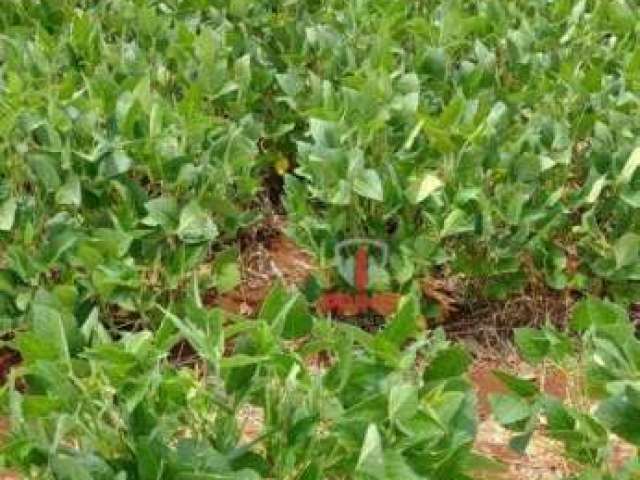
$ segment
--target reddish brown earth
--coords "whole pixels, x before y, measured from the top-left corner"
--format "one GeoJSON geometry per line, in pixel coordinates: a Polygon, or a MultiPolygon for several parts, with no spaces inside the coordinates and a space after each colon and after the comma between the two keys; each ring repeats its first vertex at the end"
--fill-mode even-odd
{"type": "Polygon", "coordinates": [[[562,450],[561,446],[539,434],[534,435],[526,454],[522,456],[508,447],[510,434],[491,418],[489,399],[491,394],[508,393],[506,389],[493,373],[496,370],[503,370],[537,380],[541,390],[564,399],[568,388],[566,376],[562,372],[552,371],[548,372],[530,371],[522,364],[513,352],[493,352],[483,355],[475,361],[470,373],[471,380],[477,392],[480,422],[476,445],[478,451],[495,459],[504,464],[504,470],[496,476],[493,473],[491,478],[498,480],[544,480],[559,478],[570,473],[570,467],[560,453],[562,450]],[[497,353],[503,353],[498,359],[497,353]]]}
{"type": "Polygon", "coordinates": [[[203,299],[206,304],[211,306],[215,305],[237,314],[252,315],[256,313],[267,293],[276,281],[280,281],[288,285],[301,285],[316,268],[310,255],[299,248],[289,239],[278,231],[262,242],[252,244],[242,251],[240,260],[242,275],[242,281],[240,285],[230,292],[218,296],[215,291],[211,292],[203,299]]]}

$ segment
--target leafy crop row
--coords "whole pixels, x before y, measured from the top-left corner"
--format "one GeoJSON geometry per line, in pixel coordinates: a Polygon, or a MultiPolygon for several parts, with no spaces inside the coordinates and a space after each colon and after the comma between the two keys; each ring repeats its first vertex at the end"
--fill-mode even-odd
{"type": "Polygon", "coordinates": [[[286,200],[296,237],[320,252],[338,236],[361,234],[393,240],[393,279],[401,284],[426,269],[445,264],[457,273],[485,278],[488,292],[501,297],[522,286],[531,272],[540,272],[552,288],[588,288],[598,277],[617,284],[621,291],[638,279],[640,160],[638,119],[640,64],[638,41],[639,10],[637,2],[584,1],[536,2],[453,2],[353,2],[348,9],[327,9],[321,20],[311,13],[296,19],[300,49],[277,79],[285,102],[307,128],[296,143],[296,175],[287,176],[286,200]]]}
{"type": "MultiPolygon", "coordinates": [[[[412,281],[437,269],[447,274],[481,278],[487,294],[501,298],[541,278],[552,288],[604,292],[625,302],[638,298],[640,289],[640,5],[637,0],[418,1],[400,0],[4,0],[0,13],[0,330],[3,348],[15,349],[22,358],[0,390],[2,415],[10,418],[10,431],[2,443],[2,463],[35,478],[86,479],[467,479],[496,465],[472,451],[476,430],[475,396],[466,375],[471,359],[462,347],[418,326],[421,309],[412,281]],[[396,314],[377,335],[315,316],[303,296],[275,286],[255,320],[202,306],[202,293],[212,289],[221,294],[240,283],[237,237],[273,208],[287,214],[288,232],[326,267],[338,241],[358,236],[382,240],[390,246],[389,272],[376,272],[376,288],[394,287],[406,293],[396,314]],[[247,410],[258,416],[257,432],[249,436],[243,426],[247,410]],[[181,366],[181,352],[195,350],[188,366],[181,366]]],[[[633,478],[638,466],[632,461],[625,472],[608,472],[611,434],[639,446],[638,341],[622,307],[588,299],[577,307],[571,331],[522,329],[514,336],[526,361],[577,365],[598,405],[594,412],[550,398],[529,380],[498,373],[513,394],[493,398],[496,419],[515,432],[513,446],[522,450],[536,430],[561,441],[585,479],[633,478]]]]}
{"type": "Polygon", "coordinates": [[[5,462],[37,478],[74,479],[277,479],[374,478],[379,479],[468,478],[463,474],[478,466],[471,449],[475,433],[475,398],[465,374],[471,358],[462,348],[446,342],[441,332],[419,334],[415,326],[420,307],[415,299],[407,299],[385,333],[375,336],[350,326],[317,319],[305,343],[290,343],[290,326],[311,318],[303,299],[278,287],[269,295],[257,320],[236,319],[227,325],[222,311],[205,309],[192,302],[185,303],[181,317],[167,311],[158,332],[138,331],[113,340],[96,320],[79,328],[64,322],[69,313],[50,298],[38,305],[39,314],[32,330],[18,335],[14,342],[24,360],[2,392],[13,429],[3,448],[5,462]],[[186,338],[203,360],[196,369],[189,366],[177,368],[166,353],[180,340],[186,338]],[[248,405],[262,413],[253,438],[244,438],[242,409],[248,405]]]}
{"type": "MultiPolygon", "coordinates": [[[[2,413],[10,417],[11,429],[0,456],[5,464],[33,477],[63,480],[158,479],[399,479],[462,480],[499,473],[499,463],[473,452],[477,424],[475,395],[466,374],[472,359],[463,347],[446,341],[441,331],[422,333],[416,321],[420,309],[417,297],[407,296],[383,333],[369,334],[349,325],[311,317],[303,296],[277,287],[269,294],[257,319],[230,318],[220,310],[202,308],[194,298],[180,306],[180,316],[164,309],[162,326],[156,331],[128,332],[113,340],[94,316],[80,328],[66,321],[70,312],[53,298],[40,298],[37,320],[30,331],[19,333],[13,343],[24,359],[2,391],[2,413]],[[201,359],[180,368],[167,352],[186,339],[201,359]],[[291,327],[314,321],[303,342],[291,341],[302,333],[291,327]],[[247,433],[247,406],[254,412],[253,432],[247,433]]],[[[633,456],[621,470],[609,470],[613,432],[636,447],[640,446],[639,361],[640,344],[624,311],[614,304],[588,299],[576,306],[571,325],[578,338],[553,329],[520,329],[515,340],[524,359],[535,364],[547,360],[580,376],[585,398],[593,398],[598,408],[569,404],[540,390],[535,379],[519,378],[501,370],[495,373],[510,392],[490,397],[496,420],[515,433],[510,447],[524,453],[535,429],[562,443],[581,480],[637,479],[640,463],[633,456]]]]}

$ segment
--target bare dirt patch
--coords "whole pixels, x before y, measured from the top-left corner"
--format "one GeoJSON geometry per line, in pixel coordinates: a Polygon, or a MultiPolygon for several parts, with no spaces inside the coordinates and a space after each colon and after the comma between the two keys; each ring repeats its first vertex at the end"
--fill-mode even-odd
{"type": "Polygon", "coordinates": [[[525,455],[521,455],[508,447],[511,434],[492,419],[489,401],[490,394],[507,393],[506,387],[492,374],[497,369],[522,374],[530,378],[538,380],[539,388],[548,393],[565,399],[567,388],[566,377],[561,372],[553,371],[548,372],[534,371],[520,361],[512,349],[501,352],[492,352],[477,358],[470,372],[470,377],[478,396],[480,424],[476,441],[476,448],[479,452],[489,456],[504,464],[505,470],[496,477],[500,480],[544,480],[559,479],[572,472],[571,468],[561,454],[562,446],[538,433],[533,437],[525,455]]]}
{"type": "Polygon", "coordinates": [[[209,306],[217,306],[234,313],[252,316],[257,312],[270,289],[276,281],[280,281],[286,285],[301,285],[316,268],[311,255],[300,248],[284,234],[284,224],[282,218],[273,216],[269,218],[246,235],[240,242],[241,252],[240,261],[242,280],[241,284],[230,292],[220,295],[213,291],[208,293],[203,300],[209,306]]]}
{"type": "Polygon", "coordinates": [[[499,345],[510,339],[514,328],[522,326],[540,326],[549,322],[560,327],[565,326],[571,310],[577,299],[576,293],[567,290],[558,291],[533,285],[505,300],[494,300],[486,298],[479,294],[479,289],[471,285],[466,285],[464,297],[458,301],[457,309],[443,326],[450,335],[459,338],[472,338],[486,345],[494,346],[499,345]]]}

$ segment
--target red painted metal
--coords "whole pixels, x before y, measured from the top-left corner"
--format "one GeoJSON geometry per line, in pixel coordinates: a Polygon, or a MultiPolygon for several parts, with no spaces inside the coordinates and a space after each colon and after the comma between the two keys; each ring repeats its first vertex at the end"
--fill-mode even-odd
{"type": "Polygon", "coordinates": [[[355,287],[358,292],[365,292],[368,286],[368,252],[366,247],[362,245],[358,249],[355,258],[354,279],[355,287]]]}
{"type": "Polygon", "coordinates": [[[357,251],[355,256],[354,277],[354,282],[356,289],[356,293],[352,294],[341,292],[331,292],[323,294],[316,303],[316,307],[319,313],[326,315],[330,314],[344,316],[348,317],[362,315],[370,311],[382,316],[388,316],[394,313],[401,295],[393,293],[381,293],[370,295],[367,291],[368,283],[368,249],[364,246],[360,246],[357,251]]]}

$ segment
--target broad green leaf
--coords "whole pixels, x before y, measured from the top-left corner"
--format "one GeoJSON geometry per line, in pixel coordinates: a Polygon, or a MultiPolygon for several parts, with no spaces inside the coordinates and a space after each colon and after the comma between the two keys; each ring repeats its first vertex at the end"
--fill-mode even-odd
{"type": "Polygon", "coordinates": [[[426,368],[423,374],[425,382],[444,380],[460,376],[465,374],[472,361],[471,357],[461,345],[455,345],[439,351],[426,368]]]}
{"type": "Polygon", "coordinates": [[[94,307],[87,317],[87,318],[80,328],[81,333],[85,341],[89,344],[94,344],[92,345],[111,343],[111,339],[108,332],[100,321],[98,307],[94,307]]]}
{"type": "Polygon", "coordinates": [[[381,437],[378,429],[375,424],[370,424],[367,429],[361,448],[355,471],[361,472],[381,480],[385,478],[384,463],[384,456],[381,437]]]}
{"type": "Polygon", "coordinates": [[[602,175],[596,179],[591,188],[588,195],[587,194],[586,202],[591,204],[597,201],[603,189],[606,184],[606,176],[602,175]]]}
{"type": "Polygon", "coordinates": [[[67,179],[63,185],[57,190],[55,198],[57,203],[61,205],[65,205],[80,206],[82,200],[81,191],[81,187],[79,179],[76,175],[72,174],[67,179]]]}
{"type": "Polygon", "coordinates": [[[549,340],[543,331],[532,328],[518,328],[515,332],[515,337],[514,339],[519,352],[523,359],[530,363],[535,364],[540,362],[549,355],[551,347],[549,340]]]}
{"type": "Polygon", "coordinates": [[[519,453],[524,455],[533,437],[534,431],[527,431],[521,434],[515,435],[509,440],[509,447],[519,453]]]}
{"type": "Polygon", "coordinates": [[[125,121],[135,101],[135,96],[129,91],[123,91],[117,99],[115,112],[118,123],[122,125],[125,121]]]}
{"type": "Polygon", "coordinates": [[[63,480],[95,480],[88,468],[76,458],[69,455],[59,454],[54,457],[51,464],[53,472],[55,472],[56,478],[63,480]]]}
{"type": "Polygon", "coordinates": [[[363,169],[357,172],[353,182],[353,188],[355,192],[364,197],[381,202],[383,199],[383,191],[381,179],[377,171],[372,169],[363,169]]]}
{"type": "Polygon", "coordinates": [[[223,294],[232,290],[241,283],[241,274],[237,261],[229,261],[218,265],[216,265],[215,274],[215,285],[218,291],[223,294]]]}
{"type": "Polygon", "coordinates": [[[633,151],[629,157],[618,177],[618,182],[624,184],[629,183],[632,179],[636,170],[640,167],[640,147],[636,147],[633,151]]]}
{"type": "Polygon", "coordinates": [[[220,361],[220,367],[228,369],[242,367],[256,364],[265,362],[269,360],[269,356],[252,356],[240,354],[227,357],[223,357],[220,361]]]}
{"type": "Polygon", "coordinates": [[[186,243],[198,243],[212,241],[218,236],[218,230],[210,215],[194,200],[185,206],[182,210],[180,214],[178,227],[176,233],[181,240],[186,243]]]}
{"type": "Polygon", "coordinates": [[[171,231],[178,227],[178,207],[176,199],[172,197],[161,196],[150,201],[144,204],[148,214],[142,221],[145,225],[162,227],[166,231],[171,231]]]}
{"type": "Polygon", "coordinates": [[[300,78],[295,74],[290,72],[285,74],[278,74],[275,76],[279,86],[287,96],[291,97],[295,97],[299,93],[303,86],[300,78]]]}
{"type": "Polygon", "coordinates": [[[409,419],[415,415],[418,407],[418,390],[416,386],[411,384],[404,383],[402,384],[396,384],[391,387],[389,395],[389,418],[394,421],[396,420],[409,419]]]}
{"type": "Polygon", "coordinates": [[[400,304],[396,313],[382,333],[377,337],[383,339],[398,347],[400,347],[417,332],[418,318],[420,315],[420,306],[416,294],[411,294],[401,299],[400,304]]]}
{"type": "Polygon", "coordinates": [[[506,105],[502,102],[498,100],[493,106],[486,120],[487,124],[490,128],[494,128],[498,125],[501,120],[505,115],[507,111],[506,105]]]}
{"type": "Polygon", "coordinates": [[[531,408],[527,402],[521,398],[512,395],[494,394],[490,394],[489,400],[494,418],[502,425],[508,427],[512,426],[523,421],[528,420],[532,413],[531,408]]]}
{"type": "Polygon", "coordinates": [[[420,203],[443,186],[443,182],[435,175],[430,173],[425,173],[422,177],[413,179],[409,186],[408,194],[410,201],[414,204],[420,203]]]}
{"type": "Polygon", "coordinates": [[[640,245],[640,235],[632,233],[627,233],[614,242],[613,248],[616,261],[616,268],[622,268],[634,264],[639,261],[640,245]]]}
{"type": "Polygon", "coordinates": [[[45,154],[33,154],[28,157],[29,165],[37,178],[42,184],[45,189],[50,192],[55,191],[61,186],[61,180],[56,167],[55,162],[52,156],[45,154]]]}
{"type": "Polygon", "coordinates": [[[206,312],[199,308],[192,309],[193,316],[201,316],[199,324],[194,322],[195,318],[192,320],[180,318],[168,310],[158,305],[158,309],[167,317],[168,317],[181,334],[201,356],[213,365],[218,366],[220,362],[224,345],[223,344],[222,317],[220,313],[214,310],[206,312]]]}
{"type": "Polygon", "coordinates": [[[304,297],[298,291],[288,292],[280,283],[276,283],[272,288],[264,301],[259,314],[260,318],[273,325],[275,332],[284,338],[289,339],[301,337],[309,333],[313,325],[313,318],[304,297]]]}
{"type": "Polygon", "coordinates": [[[268,293],[262,304],[258,317],[268,323],[273,323],[285,308],[290,304],[292,305],[292,301],[291,296],[280,282],[276,282],[268,293]]]}
{"type": "Polygon", "coordinates": [[[335,123],[315,118],[311,118],[309,121],[309,131],[315,142],[319,145],[329,147],[334,147],[339,143],[338,136],[337,127],[335,123]]]}
{"type": "Polygon", "coordinates": [[[423,124],[422,124],[425,135],[430,143],[442,154],[447,154],[455,150],[456,145],[452,139],[450,133],[446,130],[440,128],[431,120],[427,118],[423,118],[423,124]]]}
{"type": "Polygon", "coordinates": [[[295,302],[288,311],[283,326],[282,333],[282,337],[286,339],[292,339],[301,337],[307,334],[311,331],[313,324],[313,318],[310,312],[307,304],[304,298],[301,294],[296,294],[296,300],[295,302]]]}
{"type": "Polygon", "coordinates": [[[49,306],[34,302],[31,307],[31,313],[33,320],[33,332],[42,340],[51,343],[58,353],[60,359],[70,363],[71,358],[67,334],[67,328],[63,319],[63,314],[59,311],[49,306]]]}
{"type": "Polygon", "coordinates": [[[121,150],[116,150],[104,158],[101,162],[99,172],[102,177],[109,178],[125,173],[132,167],[133,163],[132,159],[127,154],[127,153],[121,150]]]}
{"type": "Polygon", "coordinates": [[[151,138],[155,138],[162,132],[163,112],[164,114],[161,104],[157,102],[154,102],[151,108],[150,116],[149,121],[149,135],[151,138]]]}
{"type": "Polygon", "coordinates": [[[17,205],[16,201],[12,196],[3,202],[0,206],[0,230],[5,231],[10,231],[13,227],[17,205]]]}
{"type": "Polygon", "coordinates": [[[384,453],[384,474],[383,478],[386,480],[419,480],[423,477],[417,475],[413,469],[409,465],[399,450],[386,450],[384,453]]]}
{"type": "Polygon", "coordinates": [[[534,380],[523,379],[502,371],[494,370],[493,373],[510,391],[522,397],[529,398],[539,394],[539,389],[534,380]]]}
{"type": "MultiPolygon", "coordinates": [[[[465,419],[465,405],[470,406],[468,394],[463,391],[450,390],[442,392],[440,388],[436,388],[423,400],[428,406],[429,415],[434,419],[443,431],[447,431],[450,425],[457,418],[466,424],[463,428],[474,429],[473,420],[467,415],[465,419]]],[[[457,384],[455,388],[460,388],[461,384],[457,384]]],[[[473,415],[473,412],[467,412],[468,414],[473,415]]]]}
{"type": "Polygon", "coordinates": [[[629,399],[627,395],[621,395],[606,399],[599,405],[595,415],[616,434],[636,447],[640,446],[640,409],[629,399]]]}
{"type": "Polygon", "coordinates": [[[570,324],[571,328],[579,332],[583,332],[591,328],[624,323],[628,321],[628,316],[624,309],[617,305],[610,302],[597,299],[597,298],[590,297],[579,302],[574,308],[571,318],[570,324]]]}
{"type": "Polygon", "coordinates": [[[447,238],[445,237],[456,235],[467,232],[472,231],[474,227],[472,220],[462,209],[454,209],[449,214],[444,221],[443,227],[440,233],[441,238],[447,238]]]}

